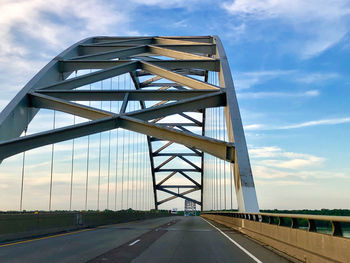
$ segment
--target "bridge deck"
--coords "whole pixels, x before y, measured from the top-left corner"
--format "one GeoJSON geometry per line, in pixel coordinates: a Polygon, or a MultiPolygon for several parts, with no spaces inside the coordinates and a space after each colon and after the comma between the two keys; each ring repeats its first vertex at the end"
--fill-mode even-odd
{"type": "MultiPolygon", "coordinates": [[[[61,235],[52,236],[4,245],[0,245],[0,262],[84,262],[88,261],[95,262],[211,262],[259,262],[251,257],[211,225],[199,217],[167,217],[113,225],[73,232],[61,235]]],[[[222,231],[262,262],[289,262],[253,241],[236,232],[220,227],[222,231]]]]}

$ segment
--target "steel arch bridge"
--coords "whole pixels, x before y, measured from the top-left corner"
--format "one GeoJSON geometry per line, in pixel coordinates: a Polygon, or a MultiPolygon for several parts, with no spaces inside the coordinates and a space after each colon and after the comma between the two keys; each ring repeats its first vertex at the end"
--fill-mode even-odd
{"type": "Polygon", "coordinates": [[[225,205],[230,191],[232,204],[232,190],[235,190],[239,211],[258,212],[258,205],[242,123],[234,87],[229,66],[222,43],[217,36],[164,37],[160,36],[138,37],[108,37],[102,36],[87,38],[69,47],[41,69],[13,99],[0,114],[0,160],[39,147],[93,134],[120,128],[146,135],[153,187],[154,205],[156,209],[163,203],[178,197],[192,201],[202,206],[202,210],[219,210],[218,201],[224,195],[225,205]],[[48,109],[66,113],[88,119],[84,122],[27,135],[26,129],[40,109],[48,109]],[[129,74],[134,88],[116,90],[112,89],[94,90],[88,88],[91,84],[125,74],[129,74]],[[90,104],[97,101],[118,101],[122,103],[118,110],[104,110],[90,104]],[[190,184],[165,184],[176,174],[186,178],[190,184]],[[177,158],[191,167],[164,168],[177,158]],[[218,172],[218,164],[230,167],[230,174],[218,172]],[[200,201],[186,196],[195,191],[201,191],[200,201]],[[171,196],[159,201],[158,192],[166,192],[171,196]],[[131,101],[137,102],[140,106],[132,110],[128,105],[131,101]],[[179,152],[178,144],[185,146],[188,151],[179,152]],[[193,179],[192,173],[200,174],[200,180],[193,179]],[[154,142],[162,142],[162,146],[155,149],[154,142]],[[159,181],[161,173],[168,173],[163,179],[159,181]],[[160,156],[164,160],[157,165],[157,160],[160,156]],[[222,181],[224,180],[224,188],[218,188],[222,181]],[[77,76],[77,70],[85,73],[77,76]],[[163,122],[170,116],[171,122],[163,122]],[[181,118],[187,121],[177,121],[181,118]],[[190,114],[195,113],[196,117],[190,114]]]}

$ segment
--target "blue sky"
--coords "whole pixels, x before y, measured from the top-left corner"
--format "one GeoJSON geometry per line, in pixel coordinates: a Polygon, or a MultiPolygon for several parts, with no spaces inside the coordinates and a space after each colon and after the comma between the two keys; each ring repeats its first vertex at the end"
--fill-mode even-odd
{"type": "MultiPolygon", "coordinates": [[[[350,5],[349,1],[329,0],[289,1],[285,0],[187,1],[183,0],[117,1],[66,1],[39,0],[25,1],[10,1],[2,0],[0,6],[0,35],[2,40],[0,44],[0,111],[39,69],[65,48],[82,38],[98,35],[219,35],[225,47],[234,80],[251,158],[260,208],[349,208],[350,168],[349,164],[350,150],[350,112],[349,108],[350,86],[349,69],[350,47],[349,43],[350,5]]],[[[0,189],[12,189],[3,180],[0,189]]]]}

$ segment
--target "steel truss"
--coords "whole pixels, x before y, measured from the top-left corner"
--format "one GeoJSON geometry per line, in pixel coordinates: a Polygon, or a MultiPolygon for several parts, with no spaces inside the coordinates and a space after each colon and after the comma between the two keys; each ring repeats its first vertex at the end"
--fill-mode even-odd
{"type": "Polygon", "coordinates": [[[195,191],[203,191],[203,152],[207,153],[231,163],[234,171],[235,187],[239,211],[258,212],[258,206],[245,138],[231,74],[222,43],[217,36],[176,37],[156,37],[93,37],[85,39],[73,45],[52,60],[22,89],[0,114],[0,160],[24,151],[46,145],[117,128],[121,128],[147,135],[152,173],[155,207],[167,201],[180,197],[202,205],[203,193],[200,200],[195,200],[185,195],[195,191]],[[38,111],[43,108],[60,111],[89,119],[91,121],[25,136],[20,136],[38,111]],[[228,142],[210,138],[205,136],[205,109],[213,107],[225,107],[225,115],[227,126],[228,142]],[[76,88],[126,73],[130,74],[136,90],[76,90],[76,88]],[[81,101],[122,101],[120,112],[110,112],[77,103],[81,101]],[[192,185],[168,185],[164,184],[175,174],[180,174],[189,181],[192,185]],[[190,165],[191,169],[167,169],[163,166],[177,158],[190,165]],[[188,123],[161,123],[162,118],[176,114],[186,119],[188,123]],[[217,72],[219,79],[219,87],[207,82],[209,71],[217,72]],[[129,101],[139,101],[142,110],[126,112],[129,101]],[[174,142],[185,146],[191,151],[182,153],[170,150],[174,142]],[[75,71],[85,69],[97,70],[78,77],[67,78],[75,71]],[[157,191],[162,191],[171,195],[168,199],[158,200],[157,191]],[[201,166],[196,165],[190,160],[189,156],[196,156],[202,159],[201,166]],[[192,117],[186,112],[198,112],[202,114],[202,121],[192,117]],[[202,179],[199,183],[188,174],[192,172],[199,173],[202,179]],[[157,173],[170,172],[163,180],[157,181],[157,173]],[[156,150],[152,144],[157,141],[164,141],[164,145],[156,150]],[[155,167],[155,159],[161,156],[168,158],[155,167]],[[202,135],[190,131],[190,127],[201,127],[202,135]],[[151,107],[147,106],[148,101],[161,101],[151,107]],[[146,80],[140,83],[140,77],[151,76],[146,80]],[[201,76],[205,81],[198,80],[201,76]],[[174,187],[178,192],[173,191],[174,187]]]}

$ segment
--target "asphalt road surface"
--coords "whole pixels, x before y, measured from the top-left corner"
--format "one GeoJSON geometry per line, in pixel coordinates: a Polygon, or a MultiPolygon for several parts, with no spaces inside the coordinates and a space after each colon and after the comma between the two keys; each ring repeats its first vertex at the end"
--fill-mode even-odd
{"type": "Polygon", "coordinates": [[[106,226],[39,238],[5,244],[0,244],[0,263],[31,262],[133,262],[137,263],[156,262],[223,262],[266,262],[270,263],[279,262],[290,262],[285,259],[246,237],[234,231],[205,220],[199,217],[177,217],[170,217],[145,220],[106,226]]]}

